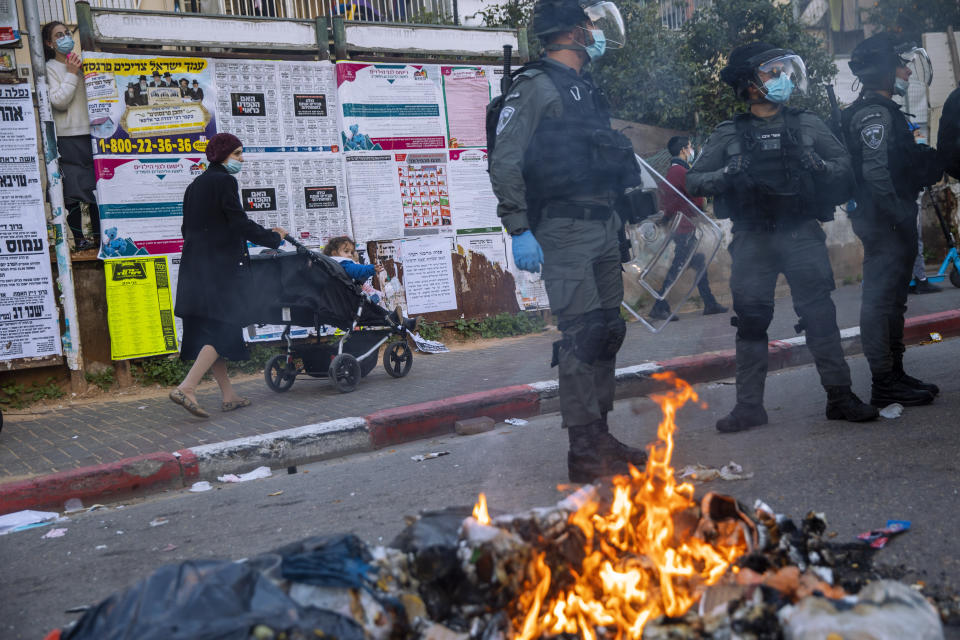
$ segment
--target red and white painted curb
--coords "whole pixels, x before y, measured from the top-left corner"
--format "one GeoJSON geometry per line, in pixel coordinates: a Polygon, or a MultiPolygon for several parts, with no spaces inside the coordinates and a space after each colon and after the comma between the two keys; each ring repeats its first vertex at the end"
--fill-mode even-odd
{"type": "MultiPolygon", "coordinates": [[[[40,507],[58,507],[71,498],[103,501],[150,490],[188,487],[197,480],[211,480],[228,473],[241,473],[259,466],[281,468],[453,433],[455,421],[484,415],[493,419],[525,418],[559,410],[557,381],[553,380],[495,389],[379,411],[363,417],[351,417],[167,453],[156,453],[0,485],[0,514],[40,507]]],[[[616,371],[617,398],[636,397],[657,390],[661,384],[652,378],[653,373],[670,372],[694,384],[734,376],[735,352],[731,349],[624,367],[616,371]]],[[[929,341],[931,332],[945,337],[960,336],[960,309],[907,319],[904,339],[909,345],[929,341]]],[[[813,362],[803,336],[769,342],[769,370],[799,366],[813,362]]],[[[845,354],[861,353],[859,327],[840,331],[845,354]]]]}

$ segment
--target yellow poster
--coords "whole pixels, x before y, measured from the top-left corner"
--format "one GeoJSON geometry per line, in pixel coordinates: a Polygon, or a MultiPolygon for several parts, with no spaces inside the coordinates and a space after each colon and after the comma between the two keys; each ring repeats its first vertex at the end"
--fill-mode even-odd
{"type": "Polygon", "coordinates": [[[104,260],[106,283],[106,295],[112,359],[119,360],[172,353],[176,353],[178,349],[173,311],[168,260],[166,256],[104,260]]]}

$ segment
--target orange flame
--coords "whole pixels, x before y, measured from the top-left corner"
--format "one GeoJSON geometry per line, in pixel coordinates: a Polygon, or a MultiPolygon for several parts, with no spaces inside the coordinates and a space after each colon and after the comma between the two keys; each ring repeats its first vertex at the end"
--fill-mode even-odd
{"type": "Polygon", "coordinates": [[[546,552],[537,553],[529,566],[524,590],[514,603],[515,640],[532,640],[544,635],[578,634],[585,640],[596,640],[596,627],[604,627],[618,639],[641,639],[644,626],[659,615],[680,616],[698,600],[701,590],[719,580],[737,557],[747,550],[746,541],[741,539],[732,544],[712,545],[679,526],[678,516],[697,506],[693,499],[694,488],[690,483],[677,484],[670,463],[673,454],[676,411],[690,400],[697,401],[697,394],[689,384],[671,374],[656,374],[654,378],[672,384],[672,390],[650,396],[661,406],[663,418],[658,427],[658,441],[650,446],[650,457],[643,473],[632,466],[630,476],[615,476],[613,500],[608,513],[598,513],[600,504],[589,500],[570,516],[570,522],[581,530],[585,538],[585,557],[581,566],[555,576],[546,562],[546,552]]]}
{"type": "Polygon", "coordinates": [[[485,494],[481,492],[478,497],[478,500],[474,507],[472,514],[479,524],[488,525],[490,522],[485,494]]]}

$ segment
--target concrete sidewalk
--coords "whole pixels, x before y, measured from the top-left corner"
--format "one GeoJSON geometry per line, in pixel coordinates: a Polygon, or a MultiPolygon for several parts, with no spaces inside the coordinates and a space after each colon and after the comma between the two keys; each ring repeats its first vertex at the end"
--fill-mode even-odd
{"type": "MultiPolygon", "coordinates": [[[[210,420],[195,419],[163,396],[154,398],[103,402],[58,409],[37,416],[11,414],[0,437],[0,484],[0,493],[36,476],[104,465],[140,455],[145,458],[107,481],[131,488],[143,474],[177,480],[201,474],[197,460],[174,460],[167,452],[218,448],[216,443],[257,436],[351,416],[379,417],[377,424],[396,424],[396,413],[388,410],[427,402],[440,407],[446,398],[516,385],[556,379],[548,364],[551,342],[557,338],[554,331],[542,335],[503,340],[482,348],[437,355],[417,354],[410,376],[395,381],[377,367],[352,394],[340,394],[324,381],[298,379],[291,390],[281,395],[268,390],[261,378],[240,383],[240,392],[254,400],[252,407],[225,415],[215,411],[210,420]]],[[[706,380],[730,375],[730,353],[710,357],[676,358],[732,349],[734,331],[727,316],[703,316],[691,314],[672,324],[661,334],[654,335],[632,324],[618,362],[621,367],[674,359],[669,367],[692,379],[706,380]]],[[[788,299],[781,299],[771,329],[771,360],[778,358],[776,367],[799,363],[793,326],[796,320],[788,299]]],[[[910,317],[917,317],[960,308],[960,290],[949,288],[938,294],[910,297],[910,317]]],[[[841,327],[856,327],[859,313],[859,286],[840,288],[834,295],[841,327]]],[[[369,446],[381,446],[404,438],[388,428],[365,428],[369,446]]],[[[198,394],[202,404],[213,408],[220,402],[213,382],[198,394]]],[[[537,403],[537,413],[549,403],[551,390],[533,386],[537,403]]],[[[63,479],[65,489],[84,484],[85,479],[68,473],[63,479]]],[[[364,444],[349,438],[336,446],[345,451],[363,448],[364,444]]],[[[529,391],[522,391],[515,416],[522,414],[529,391]]],[[[847,348],[857,352],[859,344],[854,331],[847,348]]],[[[865,392],[868,381],[855,379],[855,390],[865,392]]],[[[640,373],[620,376],[626,387],[640,373]]],[[[448,410],[441,428],[450,428],[448,410]]]]}

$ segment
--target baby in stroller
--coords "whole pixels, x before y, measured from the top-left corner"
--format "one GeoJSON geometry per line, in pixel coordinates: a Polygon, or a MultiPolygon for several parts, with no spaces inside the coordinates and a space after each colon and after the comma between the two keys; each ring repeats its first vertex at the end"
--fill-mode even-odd
{"type": "MultiPolygon", "coordinates": [[[[362,286],[374,304],[378,304],[381,299],[372,287],[366,285],[367,281],[376,274],[384,274],[384,267],[380,264],[373,265],[365,264],[359,264],[355,241],[347,236],[340,236],[329,239],[323,249],[323,253],[339,263],[349,277],[362,286]]],[[[401,324],[410,332],[415,332],[417,327],[417,319],[403,318],[400,306],[388,313],[384,309],[384,320],[394,327],[401,324]]]]}

